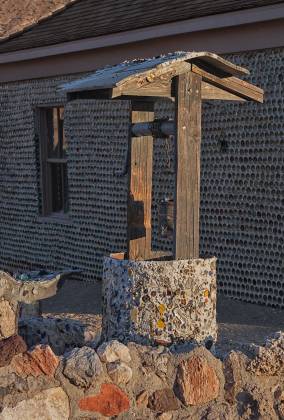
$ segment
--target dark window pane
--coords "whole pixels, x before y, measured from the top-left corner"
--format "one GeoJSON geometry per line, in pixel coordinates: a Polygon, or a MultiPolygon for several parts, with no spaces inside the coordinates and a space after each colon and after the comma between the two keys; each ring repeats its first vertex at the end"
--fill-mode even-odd
{"type": "Polygon", "coordinates": [[[57,107],[55,108],[47,108],[43,110],[41,120],[42,124],[41,129],[43,133],[42,136],[42,141],[44,141],[41,146],[42,164],[42,172],[44,189],[43,192],[43,206],[45,214],[64,212],[64,213],[68,212],[68,190],[67,167],[67,141],[64,132],[64,107],[57,107]]]}
{"type": "Polygon", "coordinates": [[[60,164],[50,164],[51,181],[52,187],[52,211],[54,212],[58,212],[62,211],[63,207],[63,188],[62,165],[60,164]]]}
{"type": "Polygon", "coordinates": [[[67,164],[63,164],[62,166],[63,180],[63,209],[65,213],[67,213],[69,209],[68,196],[68,179],[67,168],[67,164]]]}

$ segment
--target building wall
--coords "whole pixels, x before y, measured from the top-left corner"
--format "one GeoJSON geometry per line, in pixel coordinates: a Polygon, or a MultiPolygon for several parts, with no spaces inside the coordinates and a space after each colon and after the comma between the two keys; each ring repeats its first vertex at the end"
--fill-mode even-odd
{"type": "Polygon", "coordinates": [[[34,108],[38,105],[48,105],[63,104],[64,96],[56,91],[57,86],[69,78],[57,78],[2,85],[0,93],[1,109],[0,117],[1,153],[0,164],[1,168],[0,189],[1,198],[0,209],[0,230],[1,244],[0,255],[1,267],[10,270],[27,270],[39,268],[60,269],[69,267],[82,269],[83,273],[81,277],[87,280],[93,280],[100,277],[102,256],[125,247],[126,220],[122,217],[126,212],[126,179],[115,176],[125,164],[127,146],[129,113],[129,103],[125,101],[116,104],[103,101],[85,101],[81,104],[73,103],[66,111],[66,133],[70,143],[68,169],[70,196],[70,212],[68,220],[61,222],[48,218],[41,218],[39,211],[40,205],[39,182],[38,139],[36,128],[34,108]]]}
{"type": "MultiPolygon", "coordinates": [[[[83,269],[82,279],[91,280],[100,278],[102,258],[104,254],[125,249],[126,225],[126,201],[127,185],[125,177],[118,176],[124,167],[126,158],[129,116],[129,104],[126,100],[113,103],[103,101],[78,101],[68,104],[66,111],[66,131],[70,146],[69,150],[70,220],[64,224],[39,218],[37,146],[33,107],[38,104],[62,102],[62,94],[56,92],[56,86],[70,77],[45,79],[2,85],[0,95],[1,176],[0,181],[0,231],[1,239],[0,260],[3,267],[11,270],[44,267],[57,268],[75,267],[83,269]]],[[[276,49],[235,54],[227,58],[250,69],[252,73],[251,81],[264,88],[266,95],[265,104],[209,103],[204,104],[202,156],[201,250],[203,255],[214,255],[219,258],[218,273],[219,289],[226,295],[253,302],[284,306],[283,252],[284,162],[284,125],[283,112],[284,106],[283,83],[284,49],[276,49]]],[[[159,238],[157,225],[159,201],[173,192],[172,141],[157,139],[155,148],[154,203],[154,245],[158,248],[168,248],[171,241],[159,238]]],[[[173,116],[173,106],[162,101],[156,104],[156,116],[173,116]]]]}
{"type": "MultiPolygon", "coordinates": [[[[283,242],[284,228],[284,101],[284,49],[274,49],[236,54],[225,57],[250,69],[252,74],[248,79],[265,90],[265,104],[252,103],[236,104],[221,102],[205,103],[203,115],[201,205],[201,251],[203,255],[215,255],[218,259],[218,280],[219,290],[227,296],[241,299],[250,302],[284,307],[284,247],[283,242]]],[[[165,195],[172,195],[169,186],[173,184],[173,167],[163,164],[170,161],[167,157],[170,146],[160,140],[160,152],[156,159],[156,169],[159,174],[154,189],[157,203],[165,195]],[[158,184],[166,172],[167,180],[163,193],[158,184]]],[[[160,104],[158,116],[163,117],[173,113],[172,107],[165,104],[160,104]]],[[[158,220],[158,212],[155,207],[155,216],[158,220]]]]}

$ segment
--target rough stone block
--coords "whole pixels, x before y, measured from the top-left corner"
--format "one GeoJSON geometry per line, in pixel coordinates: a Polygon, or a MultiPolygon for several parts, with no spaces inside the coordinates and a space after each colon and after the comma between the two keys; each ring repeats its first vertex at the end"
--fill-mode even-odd
{"type": "Polygon", "coordinates": [[[13,301],[9,301],[2,297],[0,301],[0,340],[6,338],[10,337],[17,334],[18,330],[18,306],[17,302],[13,301]]]}
{"type": "Polygon", "coordinates": [[[179,409],[179,402],[176,397],[172,389],[167,388],[167,389],[158,390],[153,393],[150,397],[148,403],[148,407],[152,410],[156,412],[160,413],[177,410],[179,409]]]}
{"type": "Polygon", "coordinates": [[[5,407],[0,415],[0,420],[13,420],[17,419],[26,420],[36,419],[45,420],[69,420],[70,411],[68,398],[62,388],[58,387],[45,390],[39,393],[33,398],[21,401],[14,407],[5,407]]]}
{"type": "Polygon", "coordinates": [[[185,405],[194,405],[192,406],[202,405],[217,398],[219,394],[220,384],[218,377],[213,367],[209,365],[208,361],[203,357],[195,355],[188,360],[181,362],[178,368],[176,380],[177,395],[185,405]]]}
{"type": "Polygon", "coordinates": [[[129,350],[126,346],[116,340],[111,340],[100,345],[97,350],[97,353],[102,361],[108,363],[116,362],[117,361],[121,361],[125,363],[129,363],[131,362],[131,358],[129,350]]]}
{"type": "Polygon", "coordinates": [[[114,383],[119,384],[127,384],[132,378],[133,372],[132,374],[132,369],[124,363],[119,361],[117,361],[107,365],[107,370],[108,374],[114,383]]]}
{"type": "Polygon", "coordinates": [[[65,365],[63,373],[74,385],[81,387],[86,387],[90,386],[97,376],[103,373],[103,368],[100,360],[94,349],[86,347],[82,347],[81,349],[75,349],[70,353],[66,359],[65,365]]]}
{"type": "Polygon", "coordinates": [[[213,343],[217,338],[216,315],[216,258],[173,261],[139,261],[117,260],[113,258],[106,258],[104,263],[103,286],[103,323],[102,336],[104,340],[118,339],[123,342],[133,341],[138,343],[149,344],[157,343],[170,344],[174,342],[180,342],[195,341],[199,343],[213,343]]]}
{"type": "Polygon", "coordinates": [[[102,384],[101,389],[99,394],[82,398],[79,402],[79,408],[84,411],[96,412],[109,417],[116,416],[124,412],[129,410],[130,406],[130,402],[128,396],[119,388],[116,385],[104,383],[106,384],[102,384]]]}
{"type": "Polygon", "coordinates": [[[28,376],[30,375],[36,377],[43,375],[53,377],[59,364],[59,359],[53,352],[49,346],[39,345],[32,350],[21,355],[18,355],[14,357],[11,364],[16,373],[21,376],[28,376]]]}
{"type": "Polygon", "coordinates": [[[0,367],[8,366],[15,355],[23,353],[27,350],[27,346],[25,342],[22,337],[21,337],[17,335],[10,337],[1,341],[0,342],[0,367]]]}

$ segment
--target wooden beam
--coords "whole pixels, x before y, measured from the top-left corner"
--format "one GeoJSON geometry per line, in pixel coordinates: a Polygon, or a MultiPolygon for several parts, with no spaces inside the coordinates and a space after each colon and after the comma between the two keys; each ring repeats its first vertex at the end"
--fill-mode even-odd
{"type": "MultiPolygon", "coordinates": [[[[151,253],[151,238],[152,232],[151,225],[152,193],[153,150],[153,136],[139,137],[132,137],[130,132],[130,141],[129,148],[130,152],[129,173],[128,221],[127,250],[128,260],[146,260],[151,253]]],[[[132,123],[154,121],[153,104],[141,102],[132,102],[132,123]]]]}
{"type": "Polygon", "coordinates": [[[208,83],[203,81],[202,84],[202,90],[201,97],[202,95],[202,100],[216,100],[237,101],[244,102],[247,100],[237,95],[231,93],[221,88],[212,85],[208,83]]]}
{"type": "MultiPolygon", "coordinates": [[[[167,98],[174,101],[174,95],[171,90],[171,83],[165,85],[161,85],[157,86],[155,82],[140,88],[127,88],[123,89],[119,88],[114,88],[110,96],[112,98],[127,97],[125,98],[134,97],[151,97],[154,101],[161,97],[167,98]]],[[[246,100],[245,98],[232,93],[227,91],[220,87],[218,87],[206,82],[202,82],[202,100],[217,100],[238,101],[242,102],[246,100]]],[[[102,95],[98,95],[98,98],[103,96],[102,95]]]]}
{"type": "Polygon", "coordinates": [[[192,71],[196,74],[202,77],[202,80],[210,84],[247,100],[253,100],[262,103],[263,101],[263,90],[247,82],[242,80],[235,77],[221,77],[214,74],[205,70],[194,64],[192,66],[192,71]]]}
{"type": "Polygon", "coordinates": [[[176,82],[176,109],[175,113],[176,129],[175,155],[176,163],[176,171],[174,216],[174,259],[187,259],[199,257],[199,218],[200,196],[200,159],[201,137],[201,76],[188,71],[188,73],[178,76],[176,82]]]}

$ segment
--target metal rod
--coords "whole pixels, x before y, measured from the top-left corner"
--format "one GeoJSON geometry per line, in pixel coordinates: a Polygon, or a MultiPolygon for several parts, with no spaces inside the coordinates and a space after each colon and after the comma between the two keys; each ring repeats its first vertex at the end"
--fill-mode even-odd
{"type": "Polygon", "coordinates": [[[174,121],[172,120],[156,120],[153,122],[138,123],[132,124],[132,129],[131,129],[133,137],[153,136],[154,137],[167,137],[173,135],[174,135],[175,131],[174,121]]]}

